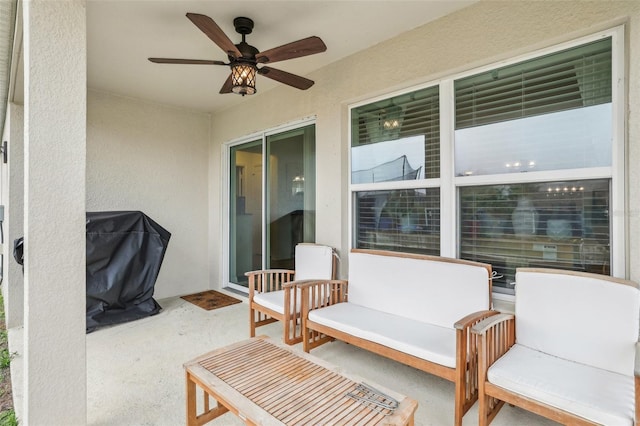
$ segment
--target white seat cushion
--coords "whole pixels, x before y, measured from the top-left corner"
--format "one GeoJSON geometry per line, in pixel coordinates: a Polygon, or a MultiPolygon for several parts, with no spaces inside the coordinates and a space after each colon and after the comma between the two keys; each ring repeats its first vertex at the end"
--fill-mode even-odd
{"type": "Polygon", "coordinates": [[[456,342],[456,334],[455,329],[433,325],[349,303],[340,303],[323,308],[309,311],[309,319],[315,322],[394,349],[448,367],[455,368],[456,342]]]}
{"type": "MultiPolygon", "coordinates": [[[[260,293],[256,292],[254,295],[253,301],[258,304],[281,314],[284,314],[284,290],[278,290],[276,291],[260,293]]],[[[290,300],[290,306],[289,311],[291,312],[295,309],[295,313],[300,313],[301,310],[302,290],[296,286],[295,291],[296,298],[294,307],[294,300],[290,300]]],[[[318,302],[322,296],[321,294],[316,294],[318,302]]]]}
{"type": "Polygon", "coordinates": [[[607,425],[633,425],[635,404],[634,399],[634,381],[633,377],[570,361],[540,352],[522,345],[516,344],[502,357],[497,360],[488,370],[488,381],[505,389],[577,415],[597,423],[607,425]]]}
{"type": "Polygon", "coordinates": [[[258,293],[256,292],[254,295],[253,301],[258,304],[281,314],[284,315],[284,290],[279,290],[277,291],[258,293]]]}

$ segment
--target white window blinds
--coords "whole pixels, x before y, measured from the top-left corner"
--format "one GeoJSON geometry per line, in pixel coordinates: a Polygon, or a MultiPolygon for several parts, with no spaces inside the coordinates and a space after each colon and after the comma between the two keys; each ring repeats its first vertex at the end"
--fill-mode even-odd
{"type": "Polygon", "coordinates": [[[500,68],[455,81],[456,117],[456,129],[459,129],[554,112],[611,102],[611,38],[606,39],[513,65],[500,68]]]}
{"type": "Polygon", "coordinates": [[[611,38],[600,41],[461,79],[455,82],[456,127],[455,132],[455,172],[457,176],[464,176],[605,167],[611,166],[612,110],[611,38]]]}

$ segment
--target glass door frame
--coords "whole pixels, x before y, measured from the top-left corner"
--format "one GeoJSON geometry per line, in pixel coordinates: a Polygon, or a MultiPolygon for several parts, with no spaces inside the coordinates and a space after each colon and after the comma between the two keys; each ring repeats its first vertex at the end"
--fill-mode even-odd
{"type": "MultiPolygon", "coordinates": [[[[232,164],[230,160],[232,148],[254,141],[261,140],[263,161],[267,151],[267,137],[316,124],[316,117],[312,116],[264,131],[251,134],[228,142],[223,144],[222,167],[222,208],[221,212],[222,238],[220,257],[222,288],[227,288],[248,294],[248,288],[231,282],[229,274],[230,251],[229,253],[231,208],[230,201],[232,164]]],[[[266,183],[267,179],[267,167],[263,167],[261,179],[262,203],[262,233],[261,238],[262,250],[261,269],[265,268],[267,260],[267,234],[266,211],[268,199],[266,183]]]]}

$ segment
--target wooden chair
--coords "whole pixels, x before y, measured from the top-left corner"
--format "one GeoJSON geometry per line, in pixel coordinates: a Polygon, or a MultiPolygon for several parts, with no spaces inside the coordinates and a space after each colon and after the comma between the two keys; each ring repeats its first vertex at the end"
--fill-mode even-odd
{"type": "Polygon", "coordinates": [[[295,270],[275,269],[252,271],[245,274],[249,280],[250,336],[255,338],[256,328],[277,321],[283,322],[284,330],[283,341],[290,345],[301,342],[302,338],[299,319],[301,310],[300,291],[297,287],[297,283],[305,280],[316,279],[331,279],[335,278],[337,257],[333,248],[325,245],[303,243],[297,245],[295,249],[295,270]]]}
{"type": "Polygon", "coordinates": [[[491,317],[475,325],[471,331],[478,336],[479,426],[489,425],[505,402],[567,425],[638,425],[640,420],[640,356],[638,337],[640,314],[640,292],[637,283],[596,274],[548,269],[521,268],[516,271],[516,302],[515,315],[502,314],[491,317]]]}

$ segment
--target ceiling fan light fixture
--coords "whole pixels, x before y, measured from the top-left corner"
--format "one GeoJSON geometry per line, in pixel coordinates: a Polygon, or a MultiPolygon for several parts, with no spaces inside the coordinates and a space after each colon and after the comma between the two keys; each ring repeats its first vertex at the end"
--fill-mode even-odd
{"type": "Polygon", "coordinates": [[[319,37],[313,36],[292,42],[264,51],[260,51],[246,42],[246,35],[251,34],[255,23],[250,18],[242,17],[235,18],[233,22],[236,32],[242,35],[242,41],[236,45],[213,20],[208,16],[196,13],[186,13],[187,18],[224,52],[228,58],[228,63],[217,60],[166,58],[150,57],[149,61],[160,64],[186,64],[230,66],[232,72],[225,80],[219,92],[220,94],[235,93],[242,95],[251,95],[256,93],[256,77],[258,73],[265,77],[301,90],[309,89],[314,84],[312,80],[271,67],[271,63],[312,55],[326,51],[327,47],[319,37]],[[258,70],[257,64],[262,64],[258,70]]]}
{"type": "Polygon", "coordinates": [[[251,95],[257,92],[255,86],[257,72],[257,68],[254,64],[239,62],[237,62],[231,66],[232,88],[232,92],[242,95],[251,95]]]}

